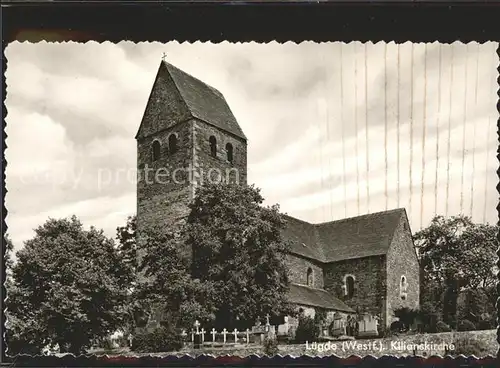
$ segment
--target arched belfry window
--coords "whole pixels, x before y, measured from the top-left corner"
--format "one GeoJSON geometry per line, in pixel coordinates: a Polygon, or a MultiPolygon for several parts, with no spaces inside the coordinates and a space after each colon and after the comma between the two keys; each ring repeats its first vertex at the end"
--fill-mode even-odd
{"type": "Polygon", "coordinates": [[[155,140],[152,145],[152,160],[155,161],[159,159],[160,158],[161,148],[159,141],[155,140]]]}
{"type": "Polygon", "coordinates": [[[209,140],[210,148],[210,152],[212,157],[216,157],[217,155],[217,142],[215,137],[214,136],[210,136],[209,140]]]}
{"type": "Polygon", "coordinates": [[[402,300],[405,300],[407,296],[407,289],[408,285],[407,281],[406,276],[402,275],[400,281],[400,296],[402,300]]]}
{"type": "Polygon", "coordinates": [[[233,147],[231,143],[227,143],[226,145],[227,161],[231,163],[233,162],[233,147]]]}
{"type": "Polygon", "coordinates": [[[178,149],[178,140],[176,135],[175,134],[171,134],[168,139],[169,153],[170,154],[174,154],[178,149]]]}
{"type": "Polygon", "coordinates": [[[346,298],[351,298],[354,296],[355,288],[355,279],[353,275],[346,275],[344,278],[344,283],[343,287],[344,291],[344,296],[348,297],[346,298]]]}

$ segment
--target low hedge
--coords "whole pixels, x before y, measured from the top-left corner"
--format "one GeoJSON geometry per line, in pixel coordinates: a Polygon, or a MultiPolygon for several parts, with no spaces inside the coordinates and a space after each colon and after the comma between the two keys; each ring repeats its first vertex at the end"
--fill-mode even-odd
{"type": "Polygon", "coordinates": [[[134,336],[131,349],[136,352],[148,352],[152,353],[178,351],[183,345],[183,338],[180,332],[172,328],[160,327],[152,331],[141,333],[134,336]]]}

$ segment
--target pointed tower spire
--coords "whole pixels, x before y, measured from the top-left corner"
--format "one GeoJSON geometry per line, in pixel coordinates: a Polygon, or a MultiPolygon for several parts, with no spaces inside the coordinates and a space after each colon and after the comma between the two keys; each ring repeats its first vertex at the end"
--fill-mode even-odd
{"type": "Polygon", "coordinates": [[[154,84],[136,138],[142,139],[163,129],[169,128],[180,122],[193,118],[222,130],[240,139],[247,140],[243,132],[222,94],[216,89],[170,64],[162,58],[154,84]]]}

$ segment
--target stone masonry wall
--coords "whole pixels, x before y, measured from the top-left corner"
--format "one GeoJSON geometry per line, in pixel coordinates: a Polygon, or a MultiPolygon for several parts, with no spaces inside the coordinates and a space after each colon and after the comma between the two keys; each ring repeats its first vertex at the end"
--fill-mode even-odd
{"type": "Polygon", "coordinates": [[[247,178],[247,148],[246,141],[223,131],[201,121],[193,121],[193,133],[195,145],[194,148],[194,163],[197,173],[197,185],[209,181],[208,175],[212,174],[212,182],[231,180],[233,182],[237,181],[242,184],[246,184],[247,178]],[[209,139],[212,135],[216,138],[217,146],[217,153],[216,157],[212,157],[209,139]],[[233,161],[231,164],[227,159],[226,143],[230,143],[233,147],[233,161]]]}
{"type": "Polygon", "coordinates": [[[178,123],[187,120],[190,116],[186,105],[165,66],[162,64],[159,70],[146,106],[140,129],[140,137],[146,137],[159,132],[164,129],[169,128],[178,123]]]}
{"type": "Polygon", "coordinates": [[[146,224],[160,223],[175,226],[188,214],[188,205],[190,198],[190,189],[189,168],[192,156],[190,126],[190,122],[184,122],[174,126],[170,129],[164,130],[157,134],[138,141],[138,162],[139,180],[137,186],[137,224],[139,233],[146,224]],[[171,134],[175,134],[178,139],[177,145],[178,151],[170,155],[168,149],[168,139],[171,134]],[[157,161],[153,162],[152,157],[152,145],[154,140],[159,141],[161,146],[160,157],[157,161]]]}
{"type": "Polygon", "coordinates": [[[387,325],[398,319],[393,316],[393,310],[403,307],[414,309],[419,306],[419,292],[420,288],[419,267],[418,261],[412,240],[411,233],[406,217],[403,215],[401,221],[396,230],[387,258],[387,325]],[[407,295],[404,301],[400,296],[400,282],[403,275],[407,278],[407,295]]]}
{"type": "Polygon", "coordinates": [[[323,270],[320,264],[307,259],[302,257],[294,256],[296,255],[287,254],[286,258],[286,262],[289,273],[289,281],[293,283],[299,283],[297,284],[307,285],[307,271],[310,266],[313,271],[313,287],[318,288],[323,288],[323,270]]]}
{"type": "Polygon", "coordinates": [[[383,317],[385,306],[385,284],[386,270],[384,257],[380,256],[374,256],[331,263],[324,266],[324,281],[325,289],[329,291],[338,297],[354,310],[359,309],[359,313],[366,312],[383,317]],[[342,287],[344,283],[343,280],[345,275],[353,275],[355,278],[355,286],[353,298],[346,297],[342,287]]]}

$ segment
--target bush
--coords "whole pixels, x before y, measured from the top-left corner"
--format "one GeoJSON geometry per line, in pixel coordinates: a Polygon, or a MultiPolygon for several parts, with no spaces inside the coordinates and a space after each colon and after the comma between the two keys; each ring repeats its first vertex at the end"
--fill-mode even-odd
{"type": "Polygon", "coordinates": [[[405,326],[404,325],[401,321],[395,321],[391,323],[390,327],[390,331],[393,333],[397,333],[403,331],[405,326]]]}
{"type": "Polygon", "coordinates": [[[379,338],[383,338],[392,336],[392,332],[391,332],[390,328],[388,328],[383,325],[379,325],[378,330],[378,336],[379,338]]]}
{"type": "Polygon", "coordinates": [[[439,320],[439,314],[436,310],[436,306],[433,303],[425,302],[422,306],[417,315],[418,323],[419,321],[421,332],[428,333],[436,333],[436,325],[439,320]]]}
{"type": "Polygon", "coordinates": [[[307,341],[312,342],[317,340],[320,334],[319,327],[312,318],[305,316],[301,316],[299,319],[298,326],[295,332],[295,343],[304,343],[307,341]]]}
{"type": "Polygon", "coordinates": [[[465,319],[460,321],[459,321],[457,329],[459,331],[472,331],[476,330],[476,327],[472,321],[465,319]]]}
{"type": "Polygon", "coordinates": [[[17,356],[15,355],[21,354],[36,355],[41,353],[43,349],[43,346],[37,342],[27,341],[23,339],[20,339],[16,336],[10,336],[7,329],[7,348],[6,355],[10,357],[17,356]]]}
{"type": "Polygon", "coordinates": [[[120,336],[116,341],[119,347],[128,347],[129,345],[129,341],[127,336],[120,336]]]}
{"type": "Polygon", "coordinates": [[[473,355],[477,357],[482,357],[486,351],[483,346],[478,340],[474,339],[469,336],[461,336],[454,341],[455,349],[449,352],[454,355],[459,355],[461,354],[467,357],[473,355]]]}
{"type": "Polygon", "coordinates": [[[160,327],[153,331],[140,334],[134,336],[131,350],[137,352],[145,352],[152,353],[178,351],[183,345],[183,339],[181,333],[172,328],[160,327]]]}
{"type": "Polygon", "coordinates": [[[5,336],[7,348],[6,352],[7,356],[14,356],[21,354],[35,355],[41,353],[45,345],[49,344],[50,341],[39,334],[36,327],[32,327],[36,324],[31,321],[24,321],[19,319],[7,312],[7,318],[8,318],[5,330],[5,336]]]}
{"type": "Polygon", "coordinates": [[[114,349],[114,345],[113,342],[110,337],[107,337],[102,340],[102,342],[101,347],[106,351],[111,351],[114,349]]]}
{"type": "Polygon", "coordinates": [[[276,339],[274,339],[266,338],[264,341],[264,353],[268,356],[273,356],[277,355],[279,351],[278,347],[278,343],[276,339]]]}
{"type": "Polygon", "coordinates": [[[442,321],[438,321],[436,324],[436,332],[450,332],[451,330],[450,326],[449,326],[445,323],[442,321]]]}
{"type": "Polygon", "coordinates": [[[419,314],[420,313],[416,310],[405,307],[401,308],[399,308],[395,310],[394,311],[394,316],[397,317],[403,326],[402,330],[407,331],[410,329],[413,324],[414,324],[415,320],[419,314]]]}
{"type": "Polygon", "coordinates": [[[494,322],[492,321],[486,320],[482,320],[478,323],[477,328],[479,330],[486,330],[495,329],[496,326],[494,322]]]}

